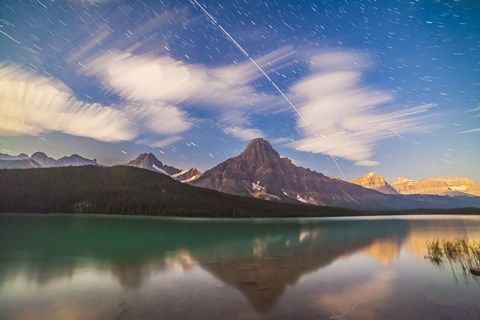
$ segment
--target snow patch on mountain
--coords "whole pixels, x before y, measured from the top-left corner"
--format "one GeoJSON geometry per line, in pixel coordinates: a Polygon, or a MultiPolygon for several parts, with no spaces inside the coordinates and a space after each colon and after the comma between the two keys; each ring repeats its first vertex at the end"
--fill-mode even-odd
{"type": "Polygon", "coordinates": [[[153,164],[152,167],[157,171],[160,173],[167,175],[169,175],[161,168],[160,168],[155,164],[153,164]]]}
{"type": "Polygon", "coordinates": [[[252,185],[252,190],[255,191],[265,191],[265,187],[261,186],[260,181],[257,181],[257,183],[253,182],[252,185]]]}

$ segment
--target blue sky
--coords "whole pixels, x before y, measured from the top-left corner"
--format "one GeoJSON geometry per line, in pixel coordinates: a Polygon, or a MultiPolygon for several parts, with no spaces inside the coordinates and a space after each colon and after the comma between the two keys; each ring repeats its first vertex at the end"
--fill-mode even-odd
{"type": "Polygon", "coordinates": [[[2,1],[0,7],[0,152],[9,153],[44,151],[54,156],[79,153],[107,164],[127,162],[141,152],[153,152],[164,162],[180,167],[194,166],[204,170],[240,152],[251,138],[261,136],[271,141],[282,155],[290,157],[298,164],[329,175],[343,176],[331,159],[336,159],[347,180],[373,170],[392,181],[399,176],[414,178],[458,175],[480,180],[480,5],[477,1],[185,1],[19,1],[2,1]]]}

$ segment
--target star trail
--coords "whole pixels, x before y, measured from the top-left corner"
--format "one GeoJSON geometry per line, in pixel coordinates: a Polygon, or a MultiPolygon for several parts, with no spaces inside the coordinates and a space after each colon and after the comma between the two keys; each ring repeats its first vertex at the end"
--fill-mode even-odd
{"type": "Polygon", "coordinates": [[[439,175],[464,175],[480,180],[480,110],[480,4],[476,1],[196,1],[123,1],[119,0],[23,1],[2,1],[0,8],[0,152],[12,154],[42,150],[54,156],[79,153],[108,164],[125,162],[141,151],[153,152],[166,162],[181,167],[195,166],[203,170],[238,153],[251,138],[263,137],[272,142],[282,155],[291,158],[295,163],[329,175],[341,174],[343,179],[351,179],[372,170],[390,178],[405,176],[416,178],[439,175]]]}

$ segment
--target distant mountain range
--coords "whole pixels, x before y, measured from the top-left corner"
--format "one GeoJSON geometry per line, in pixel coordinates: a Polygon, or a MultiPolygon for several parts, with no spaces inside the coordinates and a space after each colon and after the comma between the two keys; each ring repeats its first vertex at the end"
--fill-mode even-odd
{"type": "Polygon", "coordinates": [[[406,194],[427,194],[448,195],[452,196],[465,195],[480,196],[480,185],[470,179],[462,177],[438,177],[436,178],[431,178],[420,180],[414,180],[406,178],[399,178],[391,184],[399,193],[406,194]]]}
{"type": "MultiPolygon", "coordinates": [[[[279,202],[320,206],[341,207],[362,210],[403,210],[421,208],[443,208],[480,207],[480,186],[470,179],[457,177],[441,178],[434,178],[417,181],[399,177],[391,186],[382,176],[372,173],[348,182],[335,177],[328,177],[315,171],[294,165],[290,159],[281,157],[268,141],[261,139],[253,139],[242,153],[221,163],[202,174],[199,170],[192,168],[184,170],[164,164],[151,153],[142,153],[125,165],[138,168],[165,175],[187,184],[235,195],[279,202]]],[[[39,151],[30,156],[23,154],[16,156],[0,154],[0,168],[20,169],[25,168],[58,167],[91,165],[100,166],[97,161],[84,158],[78,155],[73,155],[56,160],[39,151]]]]}
{"type": "Polygon", "coordinates": [[[453,198],[449,197],[432,195],[403,195],[398,193],[381,177],[371,174],[353,183],[334,178],[327,177],[320,173],[294,165],[288,158],[282,158],[269,142],[263,139],[253,139],[240,155],[225,161],[207,171],[190,184],[197,186],[237,195],[253,197],[261,199],[326,206],[343,207],[364,210],[400,210],[418,208],[444,208],[465,207],[469,206],[480,207],[480,199],[464,195],[453,198]]]}
{"type": "MultiPolygon", "coordinates": [[[[75,154],[57,159],[48,156],[42,152],[36,152],[29,156],[23,153],[15,156],[0,153],[0,169],[22,169],[43,168],[58,167],[81,166],[87,166],[91,165],[96,166],[103,166],[94,159],[88,159],[75,154]]],[[[201,176],[202,174],[198,169],[194,168],[183,170],[164,164],[151,153],[141,153],[133,160],[129,161],[126,165],[164,174],[183,182],[191,182],[201,176]]]]}
{"type": "Polygon", "coordinates": [[[45,153],[41,152],[36,152],[30,156],[22,153],[16,156],[13,156],[4,154],[0,154],[0,169],[24,169],[46,167],[61,167],[76,166],[95,165],[99,165],[96,160],[91,160],[83,157],[76,154],[69,156],[65,156],[59,159],[55,159],[46,155],[45,153]]]}
{"type": "Polygon", "coordinates": [[[43,168],[29,170],[0,170],[0,212],[55,213],[61,212],[82,213],[143,215],[221,217],[266,217],[299,216],[356,215],[363,214],[349,209],[320,207],[267,201],[231,195],[207,189],[197,188],[175,180],[163,174],[128,166],[103,167],[97,166],[82,166],[80,167],[43,168]]]}
{"type": "Polygon", "coordinates": [[[462,177],[438,177],[419,180],[415,180],[402,177],[394,181],[391,186],[383,177],[372,172],[350,182],[352,183],[387,194],[420,195],[444,195],[452,197],[461,196],[480,196],[480,185],[470,179],[462,177]]]}
{"type": "Polygon", "coordinates": [[[268,201],[247,197],[237,196],[203,188],[199,188],[177,181],[170,177],[147,170],[126,166],[103,167],[99,166],[82,166],[78,167],[43,168],[23,170],[0,170],[0,213],[76,213],[172,216],[219,217],[310,217],[333,216],[354,216],[370,214],[386,215],[395,214],[426,214],[431,213],[442,214],[478,214],[480,209],[476,208],[393,211],[367,211],[301,204],[286,203],[277,201],[268,201]]]}

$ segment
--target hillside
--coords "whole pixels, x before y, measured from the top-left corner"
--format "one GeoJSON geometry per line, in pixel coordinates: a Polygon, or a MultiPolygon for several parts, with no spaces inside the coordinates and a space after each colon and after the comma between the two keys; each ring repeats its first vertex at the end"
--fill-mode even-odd
{"type": "Polygon", "coordinates": [[[253,139],[240,155],[225,161],[207,171],[199,178],[192,183],[194,185],[232,194],[255,197],[264,199],[291,202],[300,202],[327,206],[348,207],[358,209],[388,208],[385,203],[404,202],[400,199],[391,199],[382,193],[361,187],[344,181],[332,179],[320,173],[295,165],[287,158],[282,158],[269,142],[263,139],[253,139]]]}
{"type": "Polygon", "coordinates": [[[362,186],[337,179],[333,179],[322,174],[293,164],[288,158],[282,158],[269,142],[263,139],[253,139],[242,153],[219,164],[206,172],[192,183],[193,185],[231,194],[270,200],[294,203],[307,203],[315,205],[348,208],[359,210],[402,210],[420,208],[439,208],[480,207],[480,198],[459,197],[455,199],[439,196],[411,196],[395,194],[387,194],[362,186]]]}
{"type": "Polygon", "coordinates": [[[81,167],[46,168],[13,170],[0,170],[0,213],[80,213],[134,215],[215,217],[311,217],[334,216],[351,216],[373,214],[379,215],[432,213],[473,214],[480,214],[480,209],[471,208],[447,210],[440,209],[430,210],[388,211],[357,211],[348,209],[284,203],[273,201],[268,201],[226,194],[212,190],[194,187],[175,180],[167,176],[137,168],[122,166],[110,167],[85,166],[81,167]]]}
{"type": "Polygon", "coordinates": [[[0,170],[0,212],[23,212],[46,213],[58,212],[145,215],[225,217],[312,216],[343,215],[360,214],[347,209],[319,207],[271,202],[225,194],[216,191],[194,187],[177,181],[167,176],[138,168],[122,166],[110,167],[85,166],[81,167],[45,168],[22,170],[0,170]]]}
{"type": "Polygon", "coordinates": [[[1,160],[0,158],[0,169],[20,169],[37,168],[41,167],[37,162],[31,159],[10,160],[1,160]]]}

